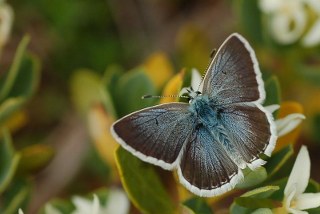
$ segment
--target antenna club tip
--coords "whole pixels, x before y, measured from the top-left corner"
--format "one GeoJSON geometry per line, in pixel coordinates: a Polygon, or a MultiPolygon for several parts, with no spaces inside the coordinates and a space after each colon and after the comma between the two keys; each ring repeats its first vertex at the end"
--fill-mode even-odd
{"type": "Polygon", "coordinates": [[[152,96],[150,95],[144,95],[140,98],[143,99],[150,98],[152,96]]]}

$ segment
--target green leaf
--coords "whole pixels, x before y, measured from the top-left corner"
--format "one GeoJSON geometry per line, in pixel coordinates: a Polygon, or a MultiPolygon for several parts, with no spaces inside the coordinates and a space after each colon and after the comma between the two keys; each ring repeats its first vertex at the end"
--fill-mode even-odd
{"type": "Polygon", "coordinates": [[[242,195],[244,197],[249,197],[262,198],[266,198],[272,194],[274,192],[280,189],[279,188],[278,186],[265,186],[263,187],[257,188],[253,190],[247,192],[242,195]]]}
{"type": "Polygon", "coordinates": [[[176,207],[170,198],[163,185],[160,179],[155,170],[154,166],[143,162],[125,150],[121,147],[119,147],[116,152],[116,157],[117,165],[122,183],[128,195],[132,202],[141,212],[146,213],[163,214],[176,213],[176,207]]]}
{"type": "MultiPolygon", "coordinates": [[[[230,213],[233,214],[250,214],[257,208],[264,208],[265,205],[262,205],[262,207],[254,207],[256,208],[248,207],[244,207],[242,203],[245,203],[246,206],[251,206],[250,203],[251,203],[255,203],[254,199],[255,200],[265,199],[267,198],[279,189],[279,187],[277,186],[267,186],[259,188],[258,188],[245,193],[240,197],[243,198],[248,197],[249,199],[236,199],[232,204],[230,208],[230,213]],[[236,200],[240,200],[240,204],[236,203],[239,202],[239,201],[236,200]],[[250,202],[250,198],[251,199],[253,200],[250,202]],[[249,203],[249,205],[246,204],[249,203]]],[[[276,206],[280,206],[279,202],[275,201],[272,201],[271,204],[273,204],[276,206]]],[[[268,205],[269,203],[270,205],[270,201],[261,200],[268,205]]]]}
{"type": "Polygon", "coordinates": [[[113,101],[109,92],[104,86],[102,86],[101,91],[101,96],[102,102],[107,113],[113,116],[113,118],[117,118],[117,115],[116,110],[115,110],[113,101]]]}
{"type": "Polygon", "coordinates": [[[253,171],[248,169],[247,172],[245,170],[244,176],[244,180],[236,185],[236,188],[242,188],[240,189],[252,187],[257,185],[261,183],[265,180],[266,180],[267,176],[267,172],[265,168],[264,167],[260,167],[254,170],[253,171]]]}
{"type": "Polygon", "coordinates": [[[273,154],[266,164],[265,167],[267,171],[268,175],[268,179],[272,178],[285,164],[293,154],[294,152],[292,144],[291,144],[287,146],[273,154]]]}
{"type": "MultiPolygon", "coordinates": [[[[108,202],[110,194],[110,190],[109,190],[105,188],[100,188],[102,189],[95,190],[94,193],[90,193],[89,196],[93,197],[91,196],[94,194],[98,197],[99,201],[102,206],[106,206],[108,202]]],[[[92,200],[93,202],[93,199],[92,200]]]]}
{"type": "Polygon", "coordinates": [[[239,206],[239,205],[234,202],[233,201],[232,205],[231,205],[229,210],[231,214],[250,214],[255,210],[247,208],[239,206]]]}
{"type": "Polygon", "coordinates": [[[40,170],[44,168],[52,159],[54,155],[54,151],[52,147],[42,144],[36,144],[27,147],[21,150],[20,151],[21,155],[21,159],[19,163],[18,169],[18,173],[22,173],[35,172],[40,170]]]}
{"type": "Polygon", "coordinates": [[[320,212],[320,207],[317,208],[306,210],[308,213],[309,214],[319,214],[320,212]]]}
{"type": "Polygon", "coordinates": [[[319,133],[320,127],[320,114],[319,112],[314,115],[313,114],[312,120],[311,131],[311,135],[314,140],[314,142],[318,144],[319,146],[320,142],[320,131],[319,133]]]}
{"type": "Polygon", "coordinates": [[[319,192],[320,188],[320,184],[316,181],[312,179],[310,179],[307,187],[305,191],[305,192],[309,193],[308,192],[316,193],[319,192]]]}
{"type": "Polygon", "coordinates": [[[20,159],[20,154],[15,152],[13,146],[12,148],[12,143],[11,138],[8,132],[6,131],[1,131],[3,132],[2,136],[4,137],[0,140],[0,187],[0,193],[1,193],[7,188],[11,181],[16,171],[16,169],[20,159]]]}
{"type": "Polygon", "coordinates": [[[21,60],[20,65],[11,89],[9,95],[8,93],[8,97],[25,97],[27,98],[32,96],[36,90],[37,86],[39,85],[40,73],[40,62],[38,58],[30,54],[26,54],[21,60]]]}
{"type": "Polygon", "coordinates": [[[114,118],[118,118],[117,112],[116,111],[114,102],[117,98],[116,90],[118,82],[121,77],[124,73],[122,67],[121,67],[117,65],[112,65],[107,68],[104,74],[102,81],[102,101],[107,112],[111,114],[114,118]]]}
{"type": "Polygon", "coordinates": [[[6,99],[2,104],[1,102],[0,109],[0,124],[2,124],[15,112],[19,109],[20,109],[23,104],[25,103],[26,99],[22,97],[18,97],[16,98],[12,98],[6,99]]]}
{"type": "Polygon", "coordinates": [[[272,210],[267,208],[261,208],[257,209],[253,212],[251,213],[254,214],[273,214],[272,210]]]}
{"type": "MultiPolygon", "coordinates": [[[[52,199],[54,200],[50,200],[50,202],[46,203],[41,209],[39,213],[42,214],[49,214],[49,212],[46,212],[46,206],[48,206],[47,209],[50,207],[51,207],[56,211],[60,213],[58,214],[69,214],[73,212],[75,208],[71,201],[64,200],[60,199],[52,199]]],[[[53,211],[52,214],[54,214],[53,211]]],[[[47,211],[49,211],[48,209],[47,211]]]]}
{"type": "Polygon", "coordinates": [[[265,208],[272,208],[281,207],[281,202],[275,201],[270,199],[260,198],[244,197],[240,197],[235,199],[235,204],[236,202],[239,206],[252,209],[265,208]]]}
{"type": "Polygon", "coordinates": [[[17,214],[19,208],[23,208],[26,207],[31,195],[31,183],[26,180],[20,179],[14,181],[3,195],[3,199],[4,204],[3,211],[0,209],[1,214],[2,213],[11,214],[17,214]]]}
{"type": "Polygon", "coordinates": [[[306,81],[313,84],[317,86],[319,86],[320,80],[320,72],[319,74],[320,64],[318,63],[316,63],[318,58],[320,57],[319,53],[313,53],[309,59],[307,58],[301,58],[301,55],[299,55],[292,59],[292,61],[291,61],[295,69],[294,70],[299,75],[298,79],[299,78],[303,79],[300,81],[306,81]]]}
{"type": "Polygon", "coordinates": [[[213,213],[211,209],[204,199],[203,199],[199,197],[194,197],[189,199],[182,203],[191,210],[192,210],[194,214],[209,214],[213,213]]]}
{"type": "Polygon", "coordinates": [[[25,51],[30,39],[29,36],[24,36],[18,47],[12,64],[6,76],[4,81],[0,81],[4,83],[0,84],[0,102],[4,100],[10,92],[12,88],[20,70],[21,63],[24,55],[25,51]],[[1,86],[2,84],[2,88],[1,86]]]}
{"type": "Polygon", "coordinates": [[[101,89],[101,78],[94,72],[90,70],[86,69],[81,69],[76,71],[75,71],[72,76],[70,82],[71,98],[75,107],[76,107],[77,111],[82,115],[86,115],[89,109],[93,104],[101,102],[102,98],[101,89]]]}
{"type": "MultiPolygon", "coordinates": [[[[20,45],[18,51],[18,58],[19,62],[13,62],[19,65],[14,65],[9,72],[5,82],[2,89],[2,94],[6,99],[2,100],[0,107],[0,124],[4,123],[13,113],[20,109],[27,99],[34,93],[39,82],[40,70],[40,64],[37,58],[31,55],[20,56],[22,50],[24,51],[25,47],[20,45]]],[[[23,40],[22,43],[27,41],[23,40]]]]}
{"type": "Polygon", "coordinates": [[[124,75],[124,72],[122,67],[117,65],[112,65],[108,67],[107,68],[104,74],[102,82],[106,90],[109,91],[109,92],[112,97],[112,99],[116,99],[115,94],[116,96],[116,87],[121,76],[124,75]]]}
{"type": "Polygon", "coordinates": [[[128,114],[132,112],[155,104],[156,99],[141,99],[142,96],[148,94],[155,94],[156,92],[155,88],[150,80],[143,71],[141,67],[137,69],[129,72],[122,76],[117,85],[116,90],[116,96],[114,100],[118,116],[120,117],[128,114]]]}
{"type": "Polygon", "coordinates": [[[258,44],[262,44],[263,40],[263,37],[262,32],[263,34],[262,26],[261,13],[258,7],[258,1],[254,0],[235,0],[234,3],[235,12],[236,12],[238,20],[239,20],[241,29],[243,30],[248,38],[248,40],[254,42],[258,44]]]}
{"type": "Polygon", "coordinates": [[[269,79],[265,81],[266,99],[263,105],[266,106],[276,104],[280,104],[281,100],[281,97],[280,86],[278,78],[276,76],[272,75],[269,79]]]}

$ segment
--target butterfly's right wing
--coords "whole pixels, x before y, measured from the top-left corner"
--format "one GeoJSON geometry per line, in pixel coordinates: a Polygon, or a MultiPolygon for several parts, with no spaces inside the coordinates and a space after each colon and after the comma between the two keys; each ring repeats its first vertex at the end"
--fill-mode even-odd
{"type": "Polygon", "coordinates": [[[194,125],[194,118],[188,109],[189,105],[185,103],[168,103],[140,110],[130,114],[120,119],[113,124],[111,128],[111,131],[115,139],[127,150],[142,160],[159,166],[165,169],[171,169],[175,168],[179,161],[179,155],[182,151],[182,148],[186,139],[190,136],[194,125]]]}

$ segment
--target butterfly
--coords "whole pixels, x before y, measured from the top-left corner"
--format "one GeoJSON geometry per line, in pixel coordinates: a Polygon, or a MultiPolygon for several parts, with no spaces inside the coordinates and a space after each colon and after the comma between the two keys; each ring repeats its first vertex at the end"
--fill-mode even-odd
{"type": "Polygon", "coordinates": [[[211,197],[224,193],[234,188],[244,177],[242,169],[248,167],[252,170],[266,163],[260,156],[264,154],[270,156],[275,146],[276,140],[276,127],[272,115],[262,105],[265,98],[264,84],[254,51],[244,37],[237,33],[232,33],[223,43],[212,60],[203,79],[202,86],[198,91],[189,90],[190,103],[175,102],[157,105],[134,112],[116,121],[111,128],[111,133],[123,148],[142,160],[169,170],[177,169],[180,182],[190,191],[198,196],[211,197]]]}

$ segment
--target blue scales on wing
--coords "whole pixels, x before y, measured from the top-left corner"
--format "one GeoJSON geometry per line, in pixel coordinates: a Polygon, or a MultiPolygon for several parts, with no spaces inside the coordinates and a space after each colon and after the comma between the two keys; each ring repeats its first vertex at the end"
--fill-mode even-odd
{"type": "Polygon", "coordinates": [[[228,37],[219,50],[211,63],[204,79],[201,93],[192,93],[190,103],[172,103],[159,105],[141,110],[128,115],[115,122],[111,129],[113,135],[122,146],[140,159],[167,169],[178,168],[178,173],[181,183],[195,194],[208,197],[221,194],[233,188],[240,181],[243,176],[241,169],[247,166],[253,169],[265,163],[259,155],[263,154],[270,155],[276,143],[275,126],[271,113],[267,112],[262,105],[265,95],[262,78],[254,52],[246,40],[240,35],[235,33],[228,37]]]}
{"type": "Polygon", "coordinates": [[[214,111],[218,111],[218,125],[215,129],[216,137],[230,156],[241,169],[247,166],[253,169],[265,163],[259,158],[262,153],[270,155],[275,145],[276,138],[274,125],[272,115],[263,108],[262,103],[265,97],[265,93],[262,78],[254,52],[246,40],[238,34],[233,34],[226,40],[218,51],[210,66],[204,79],[203,94],[208,96],[210,105],[214,111]]]}
{"type": "Polygon", "coordinates": [[[212,196],[221,194],[233,188],[235,184],[241,180],[243,176],[242,172],[229,156],[225,150],[217,140],[213,136],[207,128],[200,124],[194,128],[194,130],[187,143],[179,165],[178,171],[181,182],[191,191],[196,194],[202,196],[212,196]]]}
{"type": "Polygon", "coordinates": [[[275,138],[272,133],[271,126],[267,115],[270,114],[260,107],[260,108],[252,104],[236,104],[228,106],[221,113],[221,123],[225,129],[227,134],[230,141],[240,154],[242,159],[247,163],[249,167],[253,169],[262,165],[264,161],[260,159],[259,155],[263,153],[270,156],[272,151],[274,147],[274,142],[275,138]]]}

